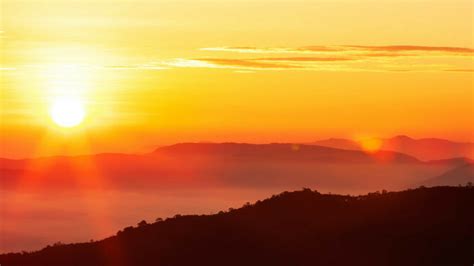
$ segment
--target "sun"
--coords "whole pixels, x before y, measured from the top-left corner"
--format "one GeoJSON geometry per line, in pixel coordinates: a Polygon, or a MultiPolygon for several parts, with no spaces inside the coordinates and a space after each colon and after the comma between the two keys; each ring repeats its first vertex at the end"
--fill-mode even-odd
{"type": "Polygon", "coordinates": [[[86,113],[84,106],[82,102],[79,98],[73,97],[66,97],[62,96],[54,99],[51,105],[50,111],[50,115],[55,124],[62,127],[69,128],[77,126],[82,123],[85,117],[86,113]]]}
{"type": "Polygon", "coordinates": [[[383,143],[382,140],[375,138],[365,138],[360,140],[360,145],[363,151],[370,153],[374,153],[378,152],[381,148],[383,143]]]}

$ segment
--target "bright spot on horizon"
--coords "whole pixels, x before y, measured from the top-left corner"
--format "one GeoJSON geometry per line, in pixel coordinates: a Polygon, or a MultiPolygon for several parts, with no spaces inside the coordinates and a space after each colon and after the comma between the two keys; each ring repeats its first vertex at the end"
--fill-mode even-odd
{"type": "Polygon", "coordinates": [[[360,140],[360,142],[361,148],[365,151],[369,153],[374,153],[380,150],[383,144],[381,140],[376,138],[368,138],[360,140]]]}
{"type": "Polygon", "coordinates": [[[50,110],[50,115],[55,124],[62,127],[69,128],[74,127],[80,124],[84,120],[86,113],[85,109],[83,104],[79,98],[73,97],[62,96],[55,99],[52,103],[50,110]]]}

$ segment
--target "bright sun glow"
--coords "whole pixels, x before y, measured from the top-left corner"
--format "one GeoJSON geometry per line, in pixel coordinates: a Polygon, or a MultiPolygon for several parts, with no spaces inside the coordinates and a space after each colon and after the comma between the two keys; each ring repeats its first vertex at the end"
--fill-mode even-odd
{"type": "Polygon", "coordinates": [[[67,128],[76,126],[80,124],[84,120],[86,112],[85,111],[84,106],[80,99],[72,97],[59,97],[54,100],[50,109],[50,114],[53,121],[58,125],[62,127],[67,127],[67,128]]]}
{"type": "Polygon", "coordinates": [[[361,139],[360,142],[361,148],[365,151],[369,153],[374,153],[378,151],[379,151],[383,144],[381,140],[376,138],[364,138],[366,139],[361,139]]]}

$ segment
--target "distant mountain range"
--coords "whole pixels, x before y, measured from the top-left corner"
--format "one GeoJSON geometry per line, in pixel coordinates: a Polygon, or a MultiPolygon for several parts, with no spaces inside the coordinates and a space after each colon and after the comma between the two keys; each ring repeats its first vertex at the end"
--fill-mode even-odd
{"type": "Polygon", "coordinates": [[[402,153],[382,150],[370,155],[359,151],[348,150],[337,148],[309,145],[305,145],[286,143],[260,144],[232,143],[182,143],[163,147],[154,150],[154,154],[169,154],[186,157],[192,156],[221,158],[223,160],[233,159],[240,160],[264,160],[268,161],[272,160],[291,161],[306,161],[336,163],[369,163],[387,160],[398,163],[415,163],[420,162],[416,158],[402,153]]]}
{"type": "MultiPolygon", "coordinates": [[[[205,143],[182,143],[156,149],[153,153],[138,155],[116,154],[104,154],[77,156],[65,156],[18,160],[0,159],[0,180],[5,188],[15,184],[18,179],[31,177],[49,188],[66,188],[75,184],[78,178],[83,182],[82,186],[95,185],[83,177],[99,174],[109,187],[130,189],[184,187],[232,187],[294,189],[304,186],[318,187],[327,191],[346,193],[360,193],[383,189],[399,190],[411,187],[464,165],[473,163],[470,159],[460,158],[423,162],[412,156],[397,152],[380,150],[376,152],[368,153],[358,150],[349,150],[312,145],[290,144],[277,144],[205,143]]],[[[458,185],[457,180],[465,179],[444,178],[438,185],[458,185]]]]}
{"type": "Polygon", "coordinates": [[[137,227],[128,227],[113,236],[100,241],[74,244],[57,244],[35,252],[0,255],[0,265],[16,266],[69,265],[81,266],[108,265],[120,266],[137,265],[184,265],[230,266],[253,265],[366,265],[470,265],[474,256],[474,233],[472,229],[474,197],[474,187],[436,187],[397,192],[370,193],[364,196],[325,195],[306,189],[295,192],[286,192],[238,209],[211,215],[195,215],[177,216],[150,224],[144,221],[140,222],[137,227]]]}
{"type": "MultiPolygon", "coordinates": [[[[474,143],[464,143],[434,138],[430,138],[414,139],[407,136],[400,135],[392,138],[382,139],[384,138],[377,138],[365,140],[366,141],[374,142],[378,145],[377,149],[389,151],[393,151],[403,153],[417,158],[424,161],[435,160],[439,160],[459,157],[474,158],[474,143]]],[[[336,138],[329,139],[317,141],[309,144],[317,145],[341,149],[356,150],[364,150],[364,140],[358,141],[336,138]]]]}

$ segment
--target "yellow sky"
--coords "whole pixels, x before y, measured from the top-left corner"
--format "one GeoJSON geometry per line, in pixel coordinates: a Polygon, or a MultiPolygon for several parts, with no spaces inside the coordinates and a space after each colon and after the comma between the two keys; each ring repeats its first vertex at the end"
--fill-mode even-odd
{"type": "Polygon", "coordinates": [[[416,137],[439,137],[472,142],[474,113],[473,106],[473,1],[354,1],[245,1],[149,1],[86,1],[32,0],[22,1],[2,0],[0,33],[1,51],[1,70],[0,128],[2,145],[0,156],[25,157],[65,152],[61,147],[86,135],[90,152],[116,151],[133,152],[150,150],[158,145],[182,141],[243,141],[247,142],[306,141],[329,137],[386,136],[406,134],[416,137]],[[48,112],[55,97],[62,94],[73,94],[84,102],[87,114],[84,123],[72,130],[58,129],[51,121],[48,112]],[[43,149],[45,138],[55,148],[43,149]]]}

